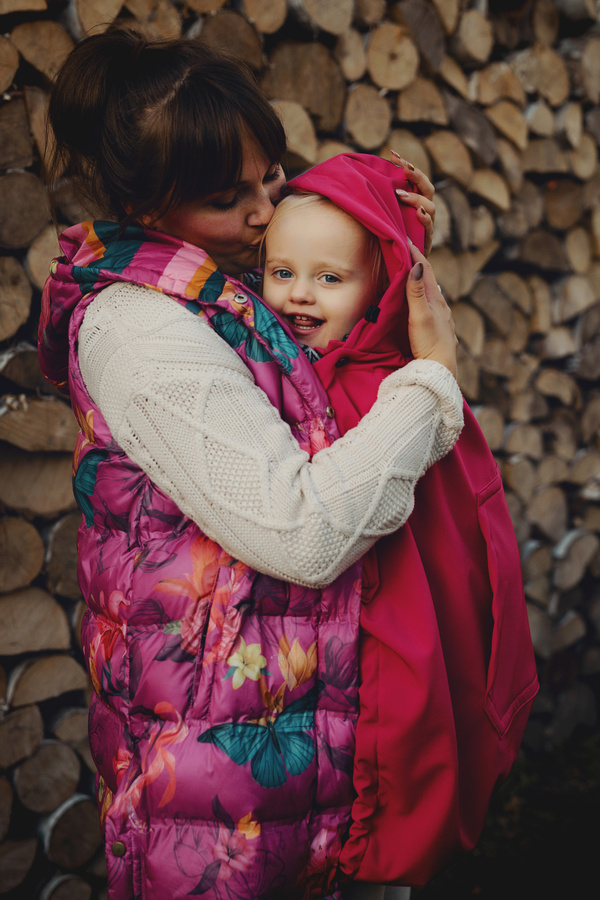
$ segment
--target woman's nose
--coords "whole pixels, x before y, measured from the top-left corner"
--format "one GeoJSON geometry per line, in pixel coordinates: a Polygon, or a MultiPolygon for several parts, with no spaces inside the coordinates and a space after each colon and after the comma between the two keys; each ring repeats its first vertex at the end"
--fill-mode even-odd
{"type": "Polygon", "coordinates": [[[275,208],[271,198],[267,190],[263,188],[257,198],[256,203],[252,210],[248,216],[247,221],[248,225],[254,227],[265,227],[269,222],[273,214],[275,208]]]}

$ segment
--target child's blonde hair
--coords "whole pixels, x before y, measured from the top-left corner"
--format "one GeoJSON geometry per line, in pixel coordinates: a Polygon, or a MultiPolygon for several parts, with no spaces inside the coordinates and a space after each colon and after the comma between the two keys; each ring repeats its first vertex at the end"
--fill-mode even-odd
{"type": "Polygon", "coordinates": [[[276,207],[270,222],[267,226],[260,245],[259,253],[260,265],[264,268],[266,248],[266,242],[270,230],[281,217],[294,209],[309,207],[332,207],[361,228],[364,234],[365,250],[372,260],[372,303],[377,304],[389,284],[389,280],[379,240],[375,235],[344,210],[322,195],[312,192],[304,192],[300,193],[292,193],[283,198],[276,207]]]}

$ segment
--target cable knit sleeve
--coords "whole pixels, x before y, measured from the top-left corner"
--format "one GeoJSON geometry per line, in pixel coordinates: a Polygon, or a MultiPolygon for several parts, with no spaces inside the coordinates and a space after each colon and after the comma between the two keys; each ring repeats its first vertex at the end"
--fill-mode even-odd
{"type": "Polygon", "coordinates": [[[310,461],[237,354],[204,321],[157,291],[122,283],[106,289],[88,307],[79,334],[79,359],[84,382],[120,446],[202,530],[234,556],[260,571],[304,586],[325,586],[367,550],[377,538],[402,526],[413,508],[415,483],[425,470],[453,447],[462,427],[462,399],[456,381],[444,367],[432,361],[415,361],[383,380],[375,406],[356,427],[310,461]]]}

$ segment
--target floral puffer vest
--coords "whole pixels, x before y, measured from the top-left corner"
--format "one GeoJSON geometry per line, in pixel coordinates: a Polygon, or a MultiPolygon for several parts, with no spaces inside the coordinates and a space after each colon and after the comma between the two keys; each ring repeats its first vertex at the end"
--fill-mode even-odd
{"type": "Polygon", "coordinates": [[[74,455],[74,491],[83,516],[78,539],[78,579],[88,607],[82,627],[83,647],[94,689],[90,715],[91,749],[98,771],[98,800],[105,837],[110,900],[174,900],[194,896],[241,900],[337,896],[335,869],[352,805],[352,768],[357,700],[357,648],[360,599],[360,566],[354,565],[323,591],[294,586],[254,571],[208,539],[118,446],[83,383],[77,359],[77,336],[86,308],[102,288],[118,280],[160,289],[209,323],[238,353],[309,453],[336,438],[335,423],[326,415],[327,399],[310,365],[276,317],[238,283],[226,280],[203,251],[177,239],[135,226],[120,236],[116,225],[98,221],[70,227],[60,238],[64,256],[54,261],[44,290],[40,328],[40,364],[47,377],[68,391],[81,429],[74,455]]]}

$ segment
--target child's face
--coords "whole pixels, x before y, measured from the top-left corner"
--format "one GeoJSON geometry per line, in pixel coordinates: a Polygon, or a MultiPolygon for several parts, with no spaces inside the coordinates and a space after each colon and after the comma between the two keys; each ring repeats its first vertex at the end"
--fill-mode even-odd
{"type": "Polygon", "coordinates": [[[342,340],[360,319],[373,299],[373,260],[368,256],[365,230],[349,216],[334,206],[311,206],[287,209],[272,225],[267,236],[263,282],[263,297],[266,303],[285,319],[299,342],[314,348],[326,349],[329,340],[342,340]]]}

